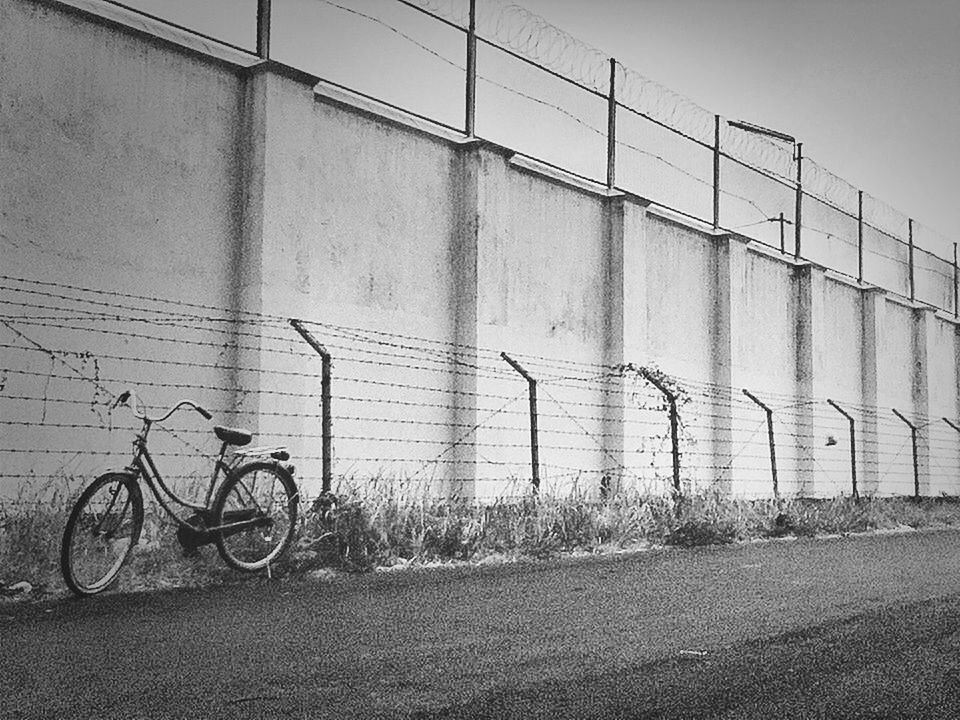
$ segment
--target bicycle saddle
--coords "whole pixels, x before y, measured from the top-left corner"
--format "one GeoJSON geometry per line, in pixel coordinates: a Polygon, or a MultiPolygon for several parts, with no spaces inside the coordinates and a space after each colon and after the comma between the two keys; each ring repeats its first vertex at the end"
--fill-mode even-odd
{"type": "Polygon", "coordinates": [[[214,426],[214,431],[218,439],[225,443],[236,446],[243,446],[249,444],[252,439],[252,433],[244,429],[219,426],[214,426]]]}

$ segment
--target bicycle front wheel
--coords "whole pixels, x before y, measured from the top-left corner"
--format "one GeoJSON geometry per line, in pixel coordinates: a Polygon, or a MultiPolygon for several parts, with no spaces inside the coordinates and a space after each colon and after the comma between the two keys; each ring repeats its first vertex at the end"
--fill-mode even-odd
{"type": "Polygon", "coordinates": [[[66,525],[61,546],[61,569],[65,582],[72,592],[81,596],[93,595],[103,591],[116,580],[122,566],[139,539],[143,523],[143,504],[142,493],[135,477],[124,473],[107,473],[94,480],[83,492],[73,508],[66,525]]]}
{"type": "Polygon", "coordinates": [[[279,465],[269,462],[253,462],[239,468],[226,479],[219,491],[213,507],[215,538],[219,553],[227,564],[240,571],[255,571],[266,567],[280,557],[290,544],[296,528],[299,494],[292,476],[279,465]]]}

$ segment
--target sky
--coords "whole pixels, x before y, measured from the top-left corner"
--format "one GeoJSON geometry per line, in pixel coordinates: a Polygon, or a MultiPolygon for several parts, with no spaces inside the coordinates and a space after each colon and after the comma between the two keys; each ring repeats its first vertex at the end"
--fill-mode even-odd
{"type": "Polygon", "coordinates": [[[724,117],[749,121],[793,135],[804,144],[804,153],[851,183],[950,237],[960,222],[960,2],[949,0],[628,0],[522,0],[526,7],[640,72],[724,117]]]}
{"type": "MultiPolygon", "coordinates": [[[[713,113],[786,132],[803,143],[804,154],[837,175],[951,240],[960,238],[960,146],[960,2],[953,0],[624,0],[516,0],[522,6],[630,68],[684,96],[713,113]]],[[[399,91],[397,78],[384,80],[391,65],[403,65],[407,57],[381,40],[359,33],[358,16],[335,10],[325,0],[274,0],[274,44],[281,59],[322,76],[342,77],[348,82],[368,82],[357,74],[367,69],[374,95],[379,77],[387,94],[399,91]]],[[[255,0],[126,0],[127,4],[246,46],[253,45],[255,0]]],[[[456,124],[463,112],[459,80],[423,82],[425,69],[413,68],[405,76],[432,94],[424,112],[432,116],[434,99],[444,120],[456,124]]],[[[390,18],[396,0],[335,0],[338,5],[390,18]]],[[[456,58],[462,37],[453,32],[435,38],[440,52],[456,58]]]]}

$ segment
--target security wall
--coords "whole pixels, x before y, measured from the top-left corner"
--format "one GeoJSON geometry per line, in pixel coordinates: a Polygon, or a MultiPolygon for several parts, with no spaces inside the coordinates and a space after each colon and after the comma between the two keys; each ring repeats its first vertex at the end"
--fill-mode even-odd
{"type": "MultiPolygon", "coordinates": [[[[659,208],[642,197],[608,190],[490,143],[466,137],[320,82],[309,75],[79,1],[0,0],[0,350],[0,499],[63,488],[104,468],[126,463],[135,420],[111,404],[122,390],[133,386],[153,413],[187,396],[206,406],[220,423],[249,426],[262,444],[289,446],[308,497],[322,486],[321,357],[288,322],[297,317],[332,360],[333,482],[397,492],[427,492],[486,499],[526,494],[535,478],[543,491],[597,494],[601,487],[661,492],[712,489],[743,495],[957,494],[960,463],[957,324],[954,318],[659,208]]],[[[220,449],[198,415],[180,415],[150,437],[162,471],[183,484],[203,475],[206,457],[220,449]]]]}

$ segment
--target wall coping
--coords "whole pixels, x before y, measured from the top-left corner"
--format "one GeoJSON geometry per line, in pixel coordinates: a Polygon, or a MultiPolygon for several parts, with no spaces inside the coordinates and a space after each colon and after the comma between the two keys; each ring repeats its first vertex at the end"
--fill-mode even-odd
{"type": "Polygon", "coordinates": [[[443,141],[459,144],[474,142],[476,138],[470,138],[459,132],[409,113],[376,100],[359,94],[323,80],[319,80],[312,89],[316,100],[342,106],[391,123],[443,141]]]}
{"type": "Polygon", "coordinates": [[[649,214],[666,221],[684,228],[698,232],[711,237],[728,234],[726,231],[718,232],[710,225],[681,214],[659,205],[652,201],[647,201],[651,204],[647,211],[649,214]]]}
{"type": "Polygon", "coordinates": [[[254,53],[242,51],[215,40],[209,40],[189,32],[124,8],[93,0],[32,0],[37,3],[70,13],[81,15],[90,21],[172,46],[183,52],[214,62],[218,62],[236,68],[246,68],[261,61],[254,53]]]}
{"type": "Polygon", "coordinates": [[[935,309],[935,317],[947,323],[960,327],[960,318],[954,316],[954,313],[940,309],[935,309]]]}
{"type": "Polygon", "coordinates": [[[710,234],[715,241],[726,240],[739,243],[747,248],[753,240],[737,232],[718,229],[710,231],[710,234]]]}
{"type": "Polygon", "coordinates": [[[511,151],[508,160],[508,164],[518,170],[536,175],[568,187],[586,192],[592,195],[603,197],[626,197],[627,194],[616,189],[611,190],[601,183],[587,179],[521,153],[511,151]]]}
{"type": "Polygon", "coordinates": [[[938,309],[923,302],[911,301],[910,299],[888,291],[886,293],[886,300],[889,302],[900,305],[904,307],[916,310],[926,310],[935,311],[938,309]]]}
{"type": "Polygon", "coordinates": [[[826,270],[822,266],[805,259],[796,259],[793,255],[786,253],[782,253],[777,249],[760,242],[751,239],[747,246],[748,250],[756,254],[765,256],[783,263],[794,268],[810,267],[822,270],[826,270]]]}
{"type": "Polygon", "coordinates": [[[320,78],[312,74],[294,67],[270,59],[259,59],[252,64],[241,69],[242,76],[250,77],[267,73],[297,82],[309,88],[313,88],[320,82],[320,78]]]}
{"type": "Polygon", "coordinates": [[[846,285],[854,288],[858,290],[865,290],[864,284],[860,282],[856,279],[834,270],[828,268],[825,271],[825,277],[838,284],[846,285]]]}

